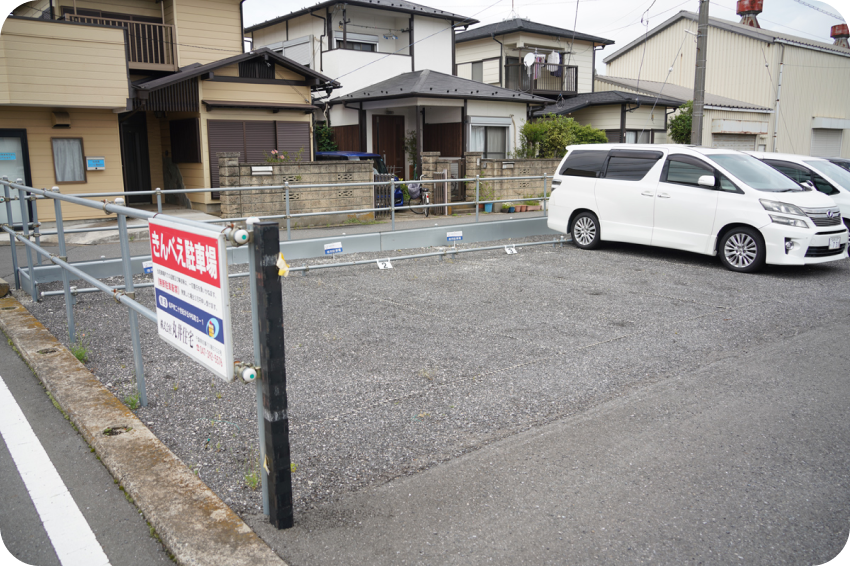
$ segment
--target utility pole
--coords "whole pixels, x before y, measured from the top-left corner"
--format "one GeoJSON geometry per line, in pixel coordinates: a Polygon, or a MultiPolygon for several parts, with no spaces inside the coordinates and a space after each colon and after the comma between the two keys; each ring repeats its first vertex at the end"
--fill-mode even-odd
{"type": "Polygon", "coordinates": [[[696,64],[691,135],[691,144],[699,146],[702,142],[704,108],[707,41],[707,35],[709,19],[709,0],[700,0],[698,23],[698,30],[696,64]]]}

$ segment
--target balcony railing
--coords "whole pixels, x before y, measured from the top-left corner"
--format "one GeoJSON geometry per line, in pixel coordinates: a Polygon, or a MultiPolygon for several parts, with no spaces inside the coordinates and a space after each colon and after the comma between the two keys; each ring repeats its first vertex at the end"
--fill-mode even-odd
{"type": "Polygon", "coordinates": [[[536,94],[577,94],[577,84],[578,66],[558,65],[543,63],[535,63],[530,68],[519,62],[519,64],[505,64],[505,88],[536,94]]]}
{"type": "Polygon", "coordinates": [[[128,29],[128,37],[129,69],[136,70],[177,71],[177,65],[174,46],[175,31],[173,25],[169,25],[80,15],[66,14],[65,17],[68,21],[117,27],[128,29]]]}

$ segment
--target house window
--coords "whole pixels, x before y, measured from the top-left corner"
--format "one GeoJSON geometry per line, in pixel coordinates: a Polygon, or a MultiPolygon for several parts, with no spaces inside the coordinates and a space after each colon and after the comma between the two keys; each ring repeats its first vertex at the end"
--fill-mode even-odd
{"type": "Polygon", "coordinates": [[[477,62],[472,62],[472,81],[483,82],[483,61],[477,62]]]}
{"type": "Polygon", "coordinates": [[[52,143],[56,183],[86,183],[86,177],[83,154],[83,147],[82,138],[53,138],[52,143]]]}
{"type": "MultiPolygon", "coordinates": [[[[348,33],[346,39],[347,49],[361,51],[374,52],[378,52],[378,36],[365,34],[353,33],[348,33]]],[[[343,48],[343,33],[335,30],[334,34],[335,44],[335,48],[339,49],[343,48]]]]}
{"type": "Polygon", "coordinates": [[[645,130],[641,131],[625,131],[625,143],[634,144],[638,143],[641,144],[647,144],[651,143],[651,134],[649,130],[645,130]]]}
{"type": "Polygon", "coordinates": [[[483,152],[483,157],[490,159],[503,159],[507,157],[507,145],[508,127],[498,126],[471,126],[470,151],[477,152],[483,152]]]}
{"type": "MultiPolygon", "coordinates": [[[[350,51],[351,50],[374,52],[378,51],[377,50],[377,45],[365,42],[347,41],[345,43],[350,51]]],[[[338,47],[342,48],[343,43],[341,40],[337,40],[338,47]]]]}

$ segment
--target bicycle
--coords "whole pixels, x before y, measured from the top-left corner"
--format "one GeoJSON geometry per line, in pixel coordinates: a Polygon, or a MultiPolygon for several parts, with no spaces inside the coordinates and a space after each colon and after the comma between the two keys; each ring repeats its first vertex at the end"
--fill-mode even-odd
{"type": "Polygon", "coordinates": [[[419,183],[412,182],[407,184],[408,193],[410,197],[408,203],[410,210],[417,214],[424,214],[426,218],[430,215],[430,208],[414,208],[414,206],[429,205],[430,203],[430,192],[419,183]]]}

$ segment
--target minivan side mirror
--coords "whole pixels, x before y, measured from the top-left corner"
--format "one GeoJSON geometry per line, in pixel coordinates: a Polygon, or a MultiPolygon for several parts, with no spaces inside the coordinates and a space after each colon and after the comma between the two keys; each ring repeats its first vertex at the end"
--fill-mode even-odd
{"type": "Polygon", "coordinates": [[[816,188],[814,184],[809,180],[805,180],[800,183],[802,186],[812,191],[816,190],[816,188]]]}
{"type": "Polygon", "coordinates": [[[714,175],[704,175],[699,177],[698,181],[698,185],[711,188],[715,187],[716,181],[714,175]]]}

